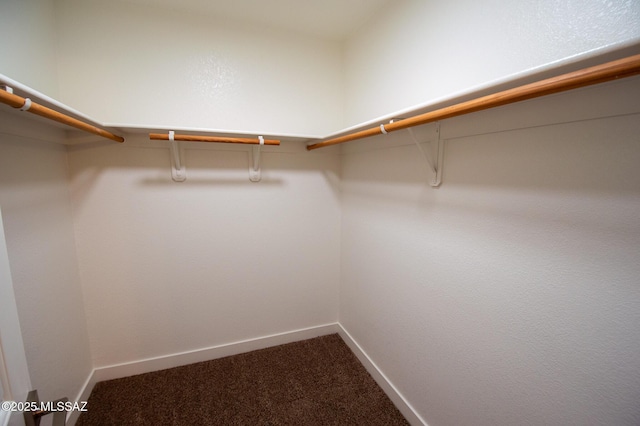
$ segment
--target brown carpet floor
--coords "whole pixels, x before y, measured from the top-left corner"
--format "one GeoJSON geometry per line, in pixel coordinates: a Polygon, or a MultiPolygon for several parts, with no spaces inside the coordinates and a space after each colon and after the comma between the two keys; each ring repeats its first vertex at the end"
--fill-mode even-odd
{"type": "Polygon", "coordinates": [[[81,413],[77,426],[101,425],[408,425],[406,421],[338,335],[334,334],[215,360],[124,378],[97,383],[88,401],[88,412],[81,413]]]}

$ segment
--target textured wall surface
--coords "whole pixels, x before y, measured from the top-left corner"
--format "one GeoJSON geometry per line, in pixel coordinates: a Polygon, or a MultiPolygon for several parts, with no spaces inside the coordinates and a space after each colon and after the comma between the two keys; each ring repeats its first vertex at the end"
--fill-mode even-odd
{"type": "MultiPolygon", "coordinates": [[[[429,188],[423,160],[402,132],[311,154],[295,143],[264,150],[262,183],[249,183],[247,148],[186,146],[187,182],[172,182],[168,149],[131,134],[125,145],[91,143],[66,150],[40,141],[65,139],[61,131],[1,115],[0,199],[25,347],[34,388],[46,389],[41,397],[73,396],[93,366],[98,367],[203,348],[339,321],[430,425],[595,424],[640,424],[639,259],[640,159],[640,86],[637,79],[480,113],[443,123],[442,135],[448,139],[443,187],[429,188]]],[[[37,2],[3,1],[0,17],[0,72],[54,96],[59,84],[59,99],[101,120],[142,125],[207,127],[290,134],[319,134],[579,55],[631,46],[640,40],[640,5],[634,1],[396,1],[343,44],[253,25],[231,24],[178,11],[117,2],[44,0],[37,2]]],[[[429,126],[415,130],[423,138],[429,126]]]]}
{"type": "Polygon", "coordinates": [[[75,398],[92,368],[80,280],[78,270],[69,190],[67,158],[64,147],[47,141],[60,141],[65,137],[60,130],[39,125],[3,111],[0,116],[0,200],[15,296],[32,386],[38,390],[42,401],[64,397],[75,398]]]}
{"type": "MultiPolygon", "coordinates": [[[[12,278],[11,276],[7,245],[4,233],[4,225],[0,217],[0,347],[0,401],[20,401],[25,400],[28,393],[32,388],[26,357],[22,332],[20,325],[12,278]]],[[[22,413],[0,411],[0,422],[5,425],[8,418],[12,417],[10,425],[16,424],[22,413]]],[[[2,207],[0,203],[0,216],[2,207]]]]}
{"type": "Polygon", "coordinates": [[[329,323],[336,322],[339,272],[340,212],[338,181],[339,157],[334,154],[311,155],[300,145],[276,147],[262,154],[262,182],[252,184],[248,178],[248,149],[234,146],[223,148],[194,144],[186,150],[187,180],[181,184],[171,181],[169,149],[140,147],[150,143],[142,136],[130,136],[127,143],[141,142],[138,146],[107,145],[74,148],[69,152],[77,244],[95,367],[187,351],[329,323]]]}
{"type": "Polygon", "coordinates": [[[397,0],[392,7],[386,8],[346,41],[345,52],[346,123],[351,125],[441,98],[520,73],[543,67],[564,59],[599,49],[608,49],[633,43],[640,43],[640,2],[629,0],[618,1],[584,0],[557,1],[553,0],[530,0],[524,1],[492,0],[479,2],[471,0],[441,1],[397,0]]]}
{"type": "MultiPolygon", "coordinates": [[[[637,399],[640,391],[640,282],[640,225],[637,218],[640,207],[640,79],[631,80],[519,104],[442,122],[442,133],[446,143],[443,184],[438,190],[428,186],[424,160],[404,131],[345,146],[342,162],[343,205],[340,321],[430,426],[454,425],[591,424],[637,425],[640,421],[637,399]],[[594,103],[605,118],[591,118],[594,103]]],[[[421,139],[430,132],[428,126],[415,130],[421,139]]]]}
{"type": "Polygon", "coordinates": [[[54,0],[1,0],[0,5],[0,73],[53,97],[58,97],[58,84],[56,48],[56,32],[54,6],[54,0]]]}
{"type": "Polygon", "coordinates": [[[60,96],[61,100],[84,112],[107,122],[238,130],[307,135],[323,134],[342,127],[342,80],[340,43],[255,25],[222,21],[210,16],[202,16],[147,6],[95,1],[63,0],[56,9],[58,15],[60,96]]]}

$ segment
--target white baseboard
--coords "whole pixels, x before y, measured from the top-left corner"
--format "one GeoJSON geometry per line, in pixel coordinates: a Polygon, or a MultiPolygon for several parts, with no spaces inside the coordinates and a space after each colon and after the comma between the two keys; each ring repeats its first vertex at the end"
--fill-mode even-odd
{"type": "Polygon", "coordinates": [[[355,340],[342,325],[338,323],[339,330],[338,332],[341,337],[360,361],[366,369],[411,425],[418,426],[427,426],[426,422],[414,409],[411,405],[372,360],[355,340]]]}
{"type": "MultiPolygon", "coordinates": [[[[96,368],[89,375],[75,401],[87,401],[92,390],[97,382],[131,376],[210,360],[266,348],[339,332],[341,328],[336,322],[319,326],[270,335],[258,338],[245,340],[222,345],[157,357],[131,362],[96,368]]],[[[81,413],[74,411],[68,415],[67,424],[74,425],[81,413]]]]}
{"type": "MultiPolygon", "coordinates": [[[[302,329],[206,348],[136,361],[97,368],[92,371],[85,382],[75,401],[87,401],[96,383],[100,381],[116,379],[210,360],[243,353],[330,334],[338,333],[378,384],[400,411],[411,425],[427,426],[427,424],[406,400],[348,332],[338,322],[324,325],[302,329]]],[[[75,411],[70,413],[67,419],[67,425],[74,425],[81,413],[75,411]]]]}
{"type": "MultiPolygon", "coordinates": [[[[87,401],[94,387],[98,380],[96,380],[95,369],[91,371],[91,372],[85,381],[78,394],[76,398],[73,402],[87,401]]],[[[80,416],[81,412],[77,411],[71,411],[67,416],[66,425],[70,426],[74,426],[80,416]]]]}
{"type": "Polygon", "coordinates": [[[97,381],[110,380],[140,374],[196,363],[266,348],[338,332],[340,328],[337,323],[324,325],[275,334],[196,350],[145,359],[137,361],[96,368],[93,373],[97,381]]]}

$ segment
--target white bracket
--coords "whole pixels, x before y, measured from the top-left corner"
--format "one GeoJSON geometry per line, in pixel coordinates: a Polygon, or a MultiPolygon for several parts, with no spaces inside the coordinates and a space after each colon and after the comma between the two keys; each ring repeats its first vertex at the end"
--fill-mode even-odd
{"type": "Polygon", "coordinates": [[[184,148],[175,141],[175,131],[169,131],[169,145],[171,157],[172,171],[172,179],[177,182],[182,182],[186,180],[186,167],[184,161],[184,148]]]}
{"type": "Polygon", "coordinates": [[[428,142],[430,146],[427,150],[423,148],[416,138],[411,128],[408,128],[409,133],[414,142],[426,160],[428,170],[432,176],[429,183],[433,187],[439,187],[442,182],[442,172],[444,161],[444,140],[441,139],[440,134],[440,122],[435,123],[434,135],[428,142]]]}
{"type": "Polygon", "coordinates": [[[261,174],[260,161],[261,149],[264,144],[264,140],[263,136],[259,136],[260,145],[253,146],[251,150],[249,169],[249,178],[251,182],[259,182],[261,179],[261,174]]]}

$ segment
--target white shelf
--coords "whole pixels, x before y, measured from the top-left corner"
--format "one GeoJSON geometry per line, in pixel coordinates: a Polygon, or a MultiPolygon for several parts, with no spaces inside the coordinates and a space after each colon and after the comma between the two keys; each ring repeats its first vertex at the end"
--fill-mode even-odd
{"type": "MultiPolygon", "coordinates": [[[[256,137],[260,135],[270,138],[291,142],[309,144],[341,136],[345,134],[386,123],[392,119],[409,117],[496,92],[593,65],[620,58],[632,52],[637,52],[638,45],[633,45],[611,50],[603,49],[552,63],[514,74],[419,104],[371,119],[326,135],[275,133],[261,133],[254,131],[192,127],[173,127],[165,125],[124,123],[104,123],[29,87],[12,79],[0,74],[0,84],[11,86],[17,95],[30,98],[34,101],[55,110],[87,122],[117,134],[163,133],[172,130],[178,133],[239,137],[256,137]]],[[[70,137],[69,144],[84,143],[96,137],[77,137],[81,132],[60,124],[48,121],[52,125],[66,129],[70,137]]],[[[1,109],[18,111],[17,109],[6,106],[1,109]]],[[[30,114],[26,114],[34,119],[47,121],[30,114]]]]}
{"type": "MultiPolygon", "coordinates": [[[[172,130],[178,133],[236,137],[252,137],[263,136],[270,139],[278,139],[290,142],[308,143],[322,139],[321,135],[314,135],[279,133],[261,133],[254,131],[250,131],[193,127],[173,127],[165,125],[120,123],[108,123],[102,122],[13,79],[0,74],[0,84],[11,87],[16,95],[31,99],[32,101],[57,111],[117,134],[163,133],[172,130]]],[[[10,113],[18,114],[23,117],[63,129],[67,131],[70,137],[68,144],[80,144],[95,141],[97,136],[88,136],[84,133],[65,125],[30,114],[25,114],[15,108],[3,104],[0,110],[10,113]]]]}

